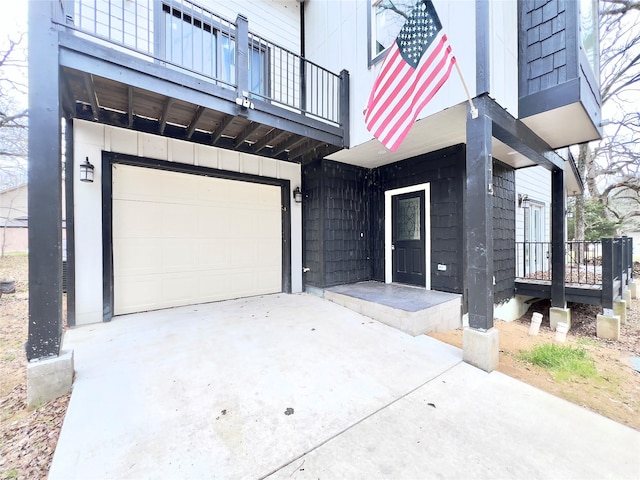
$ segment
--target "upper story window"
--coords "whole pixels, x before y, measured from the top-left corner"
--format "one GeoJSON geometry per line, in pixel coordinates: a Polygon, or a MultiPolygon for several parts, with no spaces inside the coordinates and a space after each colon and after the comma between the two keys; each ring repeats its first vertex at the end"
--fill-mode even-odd
{"type": "MultiPolygon", "coordinates": [[[[164,51],[160,53],[166,61],[177,66],[219,80],[230,87],[236,83],[236,51],[233,25],[216,22],[214,18],[208,18],[182,6],[178,7],[168,3],[163,3],[159,45],[164,51]]],[[[264,95],[266,91],[267,67],[267,50],[256,42],[252,42],[248,52],[249,88],[252,93],[264,95]]]]}
{"type": "Polygon", "coordinates": [[[600,74],[599,61],[599,21],[598,0],[580,0],[580,35],[582,48],[591,66],[597,80],[600,74]]]}
{"type": "Polygon", "coordinates": [[[222,26],[214,24],[212,20],[200,17],[194,12],[179,9],[167,4],[162,4],[163,18],[161,45],[164,49],[164,59],[178,66],[222,81],[232,85],[235,81],[235,44],[232,40],[230,27],[223,32],[222,26]]]}
{"type": "Polygon", "coordinates": [[[385,50],[394,42],[408,17],[415,6],[417,0],[371,0],[370,5],[369,40],[370,38],[369,51],[369,64],[373,65],[383,58],[385,50]]]}

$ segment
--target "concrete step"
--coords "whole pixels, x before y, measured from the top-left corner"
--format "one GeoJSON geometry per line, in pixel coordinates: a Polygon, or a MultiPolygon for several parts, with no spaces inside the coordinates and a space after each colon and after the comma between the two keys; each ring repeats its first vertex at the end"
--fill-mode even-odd
{"type": "Polygon", "coordinates": [[[438,332],[451,330],[462,327],[461,300],[461,295],[435,291],[410,286],[369,281],[346,285],[331,287],[324,290],[324,298],[356,312],[398,329],[413,336],[419,335],[430,332],[438,332]]]}

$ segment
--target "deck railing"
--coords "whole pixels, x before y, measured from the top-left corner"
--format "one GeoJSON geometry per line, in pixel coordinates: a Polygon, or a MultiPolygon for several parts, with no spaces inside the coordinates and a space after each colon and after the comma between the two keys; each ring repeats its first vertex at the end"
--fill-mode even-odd
{"type": "Polygon", "coordinates": [[[602,260],[602,274],[603,278],[602,287],[602,303],[603,309],[609,310],[613,309],[613,301],[622,296],[625,287],[633,276],[633,245],[632,238],[628,237],[621,237],[617,238],[602,238],[603,255],[602,260]]]}
{"type": "Polygon", "coordinates": [[[202,77],[215,84],[245,92],[250,100],[260,100],[344,128],[348,112],[348,73],[336,74],[275,43],[248,31],[248,20],[240,14],[234,22],[188,0],[61,0],[53,22],[117,49],[123,49],[135,55],[202,77]]]}
{"type": "MultiPolygon", "coordinates": [[[[622,295],[623,287],[627,285],[633,274],[633,246],[631,237],[620,237],[618,238],[604,238],[600,241],[573,241],[565,243],[565,283],[576,285],[597,285],[602,287],[603,293],[603,305],[622,295]]],[[[551,242],[516,242],[516,277],[523,280],[536,280],[551,281],[552,277],[551,266],[551,242]]]]}
{"type": "MultiPolygon", "coordinates": [[[[602,283],[602,246],[600,241],[571,241],[565,243],[565,282],[570,284],[587,285],[596,285],[602,283]]],[[[516,278],[543,280],[551,280],[551,242],[516,242],[516,278]]]]}

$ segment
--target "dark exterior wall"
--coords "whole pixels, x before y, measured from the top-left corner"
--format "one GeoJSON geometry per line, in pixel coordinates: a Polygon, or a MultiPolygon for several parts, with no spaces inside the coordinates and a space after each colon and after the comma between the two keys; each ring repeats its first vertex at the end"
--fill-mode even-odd
{"type": "MultiPolygon", "coordinates": [[[[458,145],[370,170],[326,160],[317,160],[303,167],[303,191],[305,195],[303,206],[303,265],[311,270],[304,274],[304,284],[320,288],[367,280],[384,281],[385,191],[430,182],[430,202],[431,274],[431,288],[435,290],[464,294],[465,256],[464,206],[465,174],[465,145],[458,145]],[[437,271],[438,263],[447,265],[447,271],[437,271]]],[[[515,174],[512,168],[496,161],[493,168],[494,200],[494,262],[496,285],[494,297],[496,302],[507,300],[514,295],[515,255],[515,174]]]]}
{"type": "Polygon", "coordinates": [[[521,96],[533,94],[567,81],[567,14],[564,0],[524,0],[519,3],[520,8],[521,36],[520,54],[521,58],[521,96]]]}
{"type": "Polygon", "coordinates": [[[464,195],[465,161],[464,145],[458,145],[374,169],[373,175],[372,200],[373,279],[384,282],[384,191],[429,182],[430,186],[430,201],[431,241],[431,289],[463,294],[464,265],[463,201],[464,195]],[[447,270],[443,272],[437,270],[437,263],[447,264],[447,270]]]}
{"type": "Polygon", "coordinates": [[[304,196],[302,205],[303,209],[303,266],[309,269],[303,276],[303,283],[315,286],[323,286],[324,272],[323,238],[324,226],[322,183],[322,160],[317,160],[302,168],[302,189],[304,196]]]}
{"type": "Polygon", "coordinates": [[[493,231],[494,235],[494,274],[496,283],[494,289],[494,303],[500,303],[513,297],[515,293],[514,287],[515,271],[515,171],[510,167],[497,161],[493,161],[493,184],[494,190],[493,203],[494,225],[493,231]]]}
{"type": "Polygon", "coordinates": [[[594,126],[599,130],[601,98],[599,81],[581,48],[580,29],[580,6],[577,0],[520,0],[518,4],[519,32],[519,117],[523,118],[575,103],[580,102],[594,126]]]}
{"type": "Polygon", "coordinates": [[[369,193],[369,170],[327,160],[320,160],[303,167],[303,190],[306,196],[304,204],[304,266],[311,269],[304,276],[304,284],[319,287],[325,287],[371,279],[371,273],[369,225],[370,212],[369,193]]]}

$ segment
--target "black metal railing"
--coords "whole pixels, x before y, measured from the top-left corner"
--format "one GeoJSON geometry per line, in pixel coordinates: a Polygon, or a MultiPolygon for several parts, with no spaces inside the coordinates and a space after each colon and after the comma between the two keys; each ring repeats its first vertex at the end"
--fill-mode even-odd
{"type": "Polygon", "coordinates": [[[189,0],[72,0],[61,1],[53,22],[117,49],[123,49],[144,58],[203,77],[216,84],[237,90],[240,97],[246,92],[249,100],[260,100],[346,129],[345,120],[348,116],[346,71],[336,74],[275,43],[248,31],[248,20],[240,15],[233,22],[189,0]]]}
{"type": "MultiPolygon", "coordinates": [[[[601,241],[571,241],[565,243],[565,282],[570,284],[589,285],[597,285],[602,283],[602,252],[601,241]]],[[[551,242],[516,242],[516,278],[542,280],[551,280],[551,242]]]]}
{"type": "MultiPolygon", "coordinates": [[[[623,288],[628,284],[633,275],[633,245],[631,237],[621,237],[617,238],[604,238],[600,241],[577,241],[565,242],[565,283],[579,285],[602,285],[604,302],[609,296],[611,301],[622,295],[623,288]]],[[[551,242],[516,242],[516,277],[525,280],[541,280],[552,281],[551,262],[551,242]]]]}
{"type": "Polygon", "coordinates": [[[550,260],[551,242],[516,242],[516,277],[539,280],[550,280],[551,276],[551,264],[550,260]]]}
{"type": "Polygon", "coordinates": [[[633,276],[633,242],[631,237],[620,237],[618,238],[602,238],[602,245],[603,252],[602,261],[602,303],[603,309],[613,309],[613,301],[621,297],[625,288],[633,276]]]}

